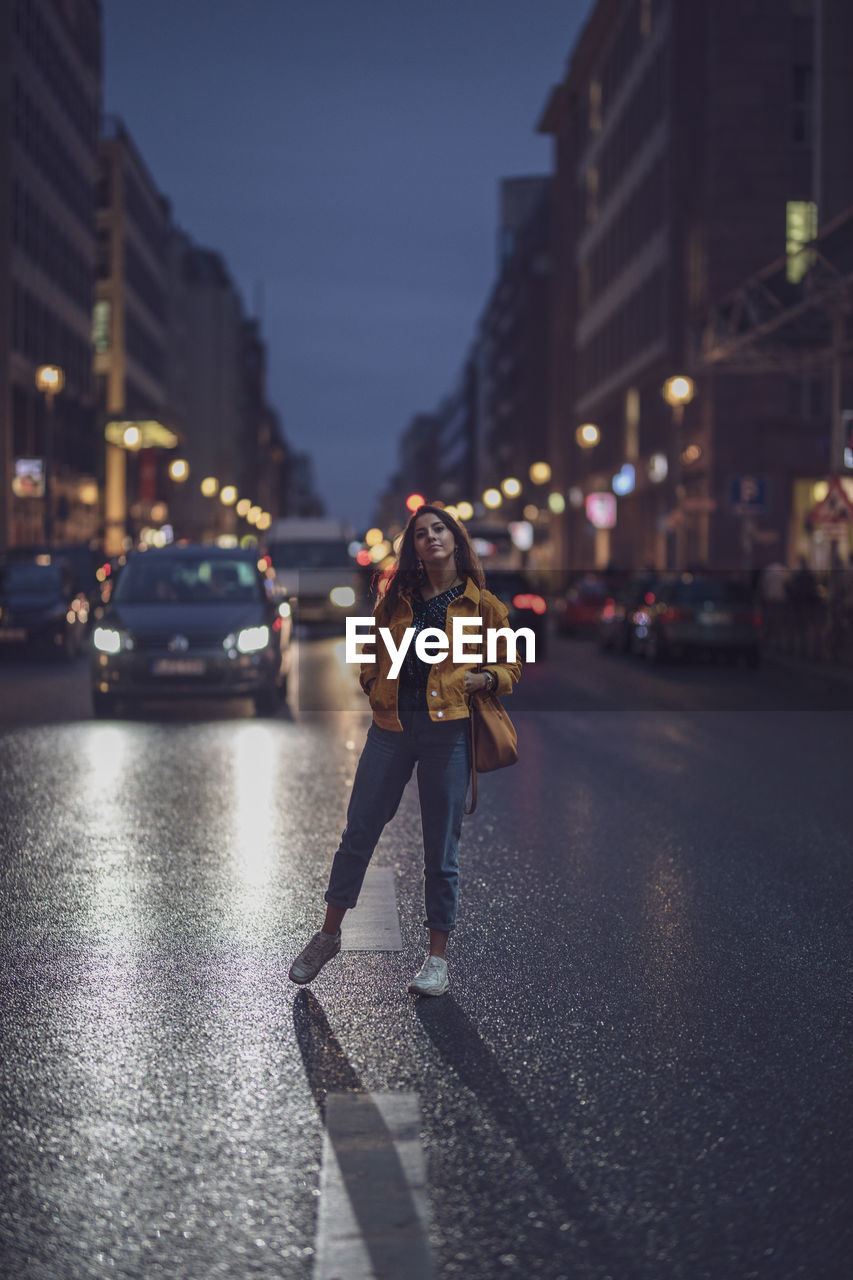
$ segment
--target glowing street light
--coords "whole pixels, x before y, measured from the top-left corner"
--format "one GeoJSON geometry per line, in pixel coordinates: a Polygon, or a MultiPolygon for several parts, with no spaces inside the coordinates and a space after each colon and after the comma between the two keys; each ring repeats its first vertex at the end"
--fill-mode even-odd
{"type": "Polygon", "coordinates": [[[235,504],[238,498],[238,492],[235,486],[231,485],[226,485],[221,489],[219,497],[222,504],[226,506],[231,506],[235,504]]]}
{"type": "Polygon", "coordinates": [[[38,390],[44,393],[50,403],[53,397],[63,389],[65,382],[65,377],[63,369],[57,365],[48,364],[37,367],[35,377],[35,384],[38,390]]]}
{"type": "Polygon", "coordinates": [[[466,521],[472,518],[474,511],[472,504],[467,501],[462,501],[457,504],[457,514],[461,520],[466,521]]]}
{"type": "Polygon", "coordinates": [[[673,407],[682,406],[690,402],[693,398],[695,389],[693,379],[683,375],[677,375],[666,380],[662,389],[662,394],[665,400],[673,407]]]}
{"type": "Polygon", "coordinates": [[[170,464],[168,469],[169,475],[173,482],[179,483],[183,483],[189,478],[189,465],[185,459],[175,459],[170,464]]]}
{"type": "Polygon", "coordinates": [[[502,481],[501,486],[504,495],[509,498],[513,498],[520,495],[522,488],[521,483],[517,478],[509,477],[502,481]]]}
{"type": "Polygon", "coordinates": [[[552,470],[548,463],[543,461],[533,462],[529,469],[529,475],[531,480],[534,484],[541,485],[546,484],[551,480],[552,470]]]}
{"type": "Polygon", "coordinates": [[[578,427],[575,434],[575,438],[578,445],[582,448],[586,449],[595,447],[600,441],[600,430],[594,423],[585,423],[578,427]]]}
{"type": "Polygon", "coordinates": [[[200,490],[203,496],[208,497],[215,497],[219,488],[219,482],[213,475],[203,478],[200,484],[200,490]]]}
{"type": "Polygon", "coordinates": [[[490,488],[483,492],[482,498],[484,505],[490,509],[496,509],[501,506],[503,500],[500,491],[494,488],[490,488]]]}

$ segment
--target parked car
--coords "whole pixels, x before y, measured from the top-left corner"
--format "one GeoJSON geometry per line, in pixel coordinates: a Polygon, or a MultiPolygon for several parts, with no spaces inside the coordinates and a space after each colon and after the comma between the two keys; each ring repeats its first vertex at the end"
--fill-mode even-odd
{"type": "Polygon", "coordinates": [[[273,715],[286,691],[292,629],[290,610],[270,577],[260,571],[255,553],[194,544],[129,554],[102,617],[94,629],[91,677],[93,712],[99,717],[113,714],[119,701],[182,697],[219,698],[251,697],[258,715],[273,715]]]}
{"type": "Polygon", "coordinates": [[[103,563],[103,558],[86,542],[55,545],[39,544],[24,545],[11,548],[5,554],[9,561],[33,562],[64,561],[70,566],[74,580],[75,591],[84,593],[88,603],[89,621],[91,625],[103,600],[103,584],[97,574],[103,563]]]}
{"type": "Polygon", "coordinates": [[[65,561],[44,556],[36,560],[11,560],[0,565],[0,646],[24,646],[46,655],[54,655],[70,661],[80,654],[88,621],[89,607],[86,595],[79,590],[73,570],[65,561]]]}
{"type": "Polygon", "coordinates": [[[658,575],[654,573],[643,573],[630,578],[623,586],[606,597],[599,616],[598,629],[599,646],[603,650],[627,653],[631,646],[634,615],[637,610],[654,602],[654,591],[658,575]]]}
{"type": "Polygon", "coordinates": [[[563,599],[559,602],[557,612],[557,629],[564,634],[588,633],[594,631],[598,625],[599,618],[608,596],[607,584],[600,578],[594,575],[589,574],[583,576],[570,585],[563,599]]]}
{"type": "Polygon", "coordinates": [[[751,667],[759,666],[761,649],[761,614],[755,602],[753,591],[746,582],[723,576],[696,576],[686,573],[672,579],[660,581],[654,589],[653,600],[634,612],[632,649],[655,662],[683,656],[701,654],[734,657],[743,656],[751,667]]]}
{"type": "MultiPolygon", "coordinates": [[[[508,625],[514,630],[523,627],[530,629],[534,635],[536,661],[543,660],[547,652],[548,625],[547,603],[528,577],[521,570],[495,569],[485,568],[487,587],[508,609],[508,625]]],[[[526,643],[519,653],[523,661],[529,661],[526,643]]]]}

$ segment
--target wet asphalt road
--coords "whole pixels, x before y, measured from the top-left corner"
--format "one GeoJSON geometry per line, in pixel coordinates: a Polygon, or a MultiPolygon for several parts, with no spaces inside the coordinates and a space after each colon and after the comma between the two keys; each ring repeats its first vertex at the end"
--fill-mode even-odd
{"type": "Polygon", "coordinates": [[[850,1255],[849,981],[851,688],[778,667],[753,673],[700,666],[659,671],[558,638],[549,662],[528,670],[513,704],[523,756],[517,768],[481,781],[480,807],[463,830],[461,917],[451,950],[451,995],[418,1003],[405,989],[423,954],[418,808],[411,787],[375,858],[394,871],[404,951],[342,954],[307,991],[288,983],[289,961],[313,930],[368,718],[334,642],[303,643],[289,706],[274,721],[253,720],[247,705],[160,707],[106,724],[90,720],[85,662],[66,669],[5,660],[0,668],[0,786],[3,802],[0,926],[0,1275],[6,1280],[311,1278],[327,1094],[413,1091],[419,1096],[436,1276],[482,1280],[505,1277],[719,1280],[846,1277],[850,1255]]]}

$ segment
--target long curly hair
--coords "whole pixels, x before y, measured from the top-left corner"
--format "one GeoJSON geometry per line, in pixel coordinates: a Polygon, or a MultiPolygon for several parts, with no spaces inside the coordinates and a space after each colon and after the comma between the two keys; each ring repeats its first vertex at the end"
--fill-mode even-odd
{"type": "Polygon", "coordinates": [[[450,530],[455,541],[454,554],[458,576],[464,581],[470,577],[482,591],[485,587],[485,577],[482,566],[465,528],[442,507],[427,502],[413,512],[403,533],[395,563],[379,577],[378,588],[377,613],[381,610],[383,615],[390,616],[401,598],[409,598],[424,580],[424,571],[419,565],[414,539],[416,521],[424,514],[434,514],[450,530]]]}

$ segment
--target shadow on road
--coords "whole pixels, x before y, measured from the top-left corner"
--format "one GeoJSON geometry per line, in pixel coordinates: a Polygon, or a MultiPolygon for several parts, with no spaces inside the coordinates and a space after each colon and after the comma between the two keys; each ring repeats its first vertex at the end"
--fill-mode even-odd
{"type": "Polygon", "coordinates": [[[405,1245],[408,1275],[414,1280],[433,1276],[432,1260],[409,1183],[389,1127],[335,1036],[320,1003],[311,992],[302,989],[294,1001],[294,1029],[311,1091],[323,1118],[350,1205],[376,1276],[399,1275],[400,1246],[405,1245]],[[335,1109],[334,1118],[327,1111],[327,1097],[342,1093],[359,1094],[359,1108],[335,1109]]]}
{"type": "MultiPolygon", "coordinates": [[[[416,1013],[425,1030],[442,1057],[474,1095],[483,1110],[513,1142],[531,1169],[540,1187],[574,1223],[579,1238],[587,1244],[584,1254],[587,1262],[599,1260],[602,1267],[617,1265],[616,1244],[602,1220],[591,1211],[586,1194],[574,1177],[549,1130],[544,1127],[513,1088],[495,1056],[484,1043],[475,1025],[450,994],[438,1000],[418,1000],[416,1013]]],[[[630,1258],[620,1260],[626,1265],[617,1273],[627,1277],[632,1274],[630,1258]]]]}

